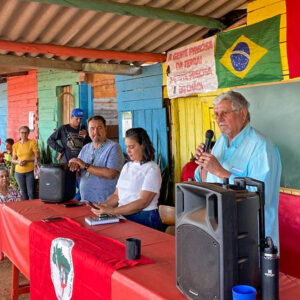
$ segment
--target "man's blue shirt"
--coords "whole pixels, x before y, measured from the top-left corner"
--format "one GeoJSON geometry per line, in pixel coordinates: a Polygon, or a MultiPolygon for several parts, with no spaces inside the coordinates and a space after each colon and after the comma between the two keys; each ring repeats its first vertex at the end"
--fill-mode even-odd
{"type": "MultiPolygon", "coordinates": [[[[279,150],[268,139],[248,124],[232,141],[230,146],[228,146],[228,138],[224,133],[219,137],[211,152],[217,159],[221,163],[222,167],[231,173],[229,180],[232,185],[235,177],[248,177],[265,182],[265,228],[266,236],[271,236],[275,245],[279,246],[278,219],[278,212],[279,194],[281,170],[281,164],[279,150]]],[[[220,183],[224,180],[208,172],[206,182],[216,182],[220,183]]],[[[195,172],[195,177],[196,181],[201,181],[198,167],[195,172]]]]}
{"type": "MultiPolygon", "coordinates": [[[[89,163],[95,166],[100,167],[104,167],[114,169],[119,171],[123,168],[124,159],[120,145],[110,140],[106,139],[105,143],[95,150],[92,142],[84,146],[79,154],[78,158],[82,159],[84,162],[89,163]]],[[[92,202],[102,202],[106,200],[108,196],[114,193],[116,185],[118,179],[118,175],[115,179],[105,179],[88,173],[85,171],[81,171],[80,188],[81,200],[86,200],[92,202]]]]}

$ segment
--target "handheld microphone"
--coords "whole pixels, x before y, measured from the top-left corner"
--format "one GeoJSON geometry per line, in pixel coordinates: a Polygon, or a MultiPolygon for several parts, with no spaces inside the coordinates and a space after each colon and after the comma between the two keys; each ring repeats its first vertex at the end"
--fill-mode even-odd
{"type": "Polygon", "coordinates": [[[84,130],[86,129],[86,126],[83,124],[81,124],[79,129],[81,130],[79,131],[84,130]]]}
{"type": "Polygon", "coordinates": [[[211,130],[207,130],[206,132],[205,139],[204,152],[209,152],[209,151],[211,144],[212,139],[214,136],[214,132],[211,130]]]}

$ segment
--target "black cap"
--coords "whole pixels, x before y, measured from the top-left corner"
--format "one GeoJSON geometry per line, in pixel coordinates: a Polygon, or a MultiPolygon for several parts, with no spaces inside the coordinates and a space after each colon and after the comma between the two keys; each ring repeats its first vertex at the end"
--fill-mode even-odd
{"type": "Polygon", "coordinates": [[[275,247],[273,241],[271,237],[266,237],[265,241],[265,245],[264,252],[266,254],[277,254],[278,252],[278,250],[276,246],[275,247]]]}

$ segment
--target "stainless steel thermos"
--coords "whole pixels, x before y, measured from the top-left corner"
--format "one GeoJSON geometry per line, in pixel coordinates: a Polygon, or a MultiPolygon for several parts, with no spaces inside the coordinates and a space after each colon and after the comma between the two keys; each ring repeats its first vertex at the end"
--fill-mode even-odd
{"type": "Polygon", "coordinates": [[[274,246],[273,241],[270,237],[266,237],[265,241],[264,250],[261,255],[261,278],[262,300],[279,300],[279,260],[278,251],[276,246],[274,246]]]}

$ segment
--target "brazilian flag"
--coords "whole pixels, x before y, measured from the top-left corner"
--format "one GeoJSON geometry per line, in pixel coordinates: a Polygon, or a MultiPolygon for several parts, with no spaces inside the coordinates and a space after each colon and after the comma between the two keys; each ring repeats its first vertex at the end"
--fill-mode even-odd
{"type": "Polygon", "coordinates": [[[282,80],[282,76],[279,41],[280,16],[276,16],[266,20],[252,25],[222,33],[217,35],[216,50],[216,70],[218,78],[218,84],[219,88],[227,87],[282,80]]]}

